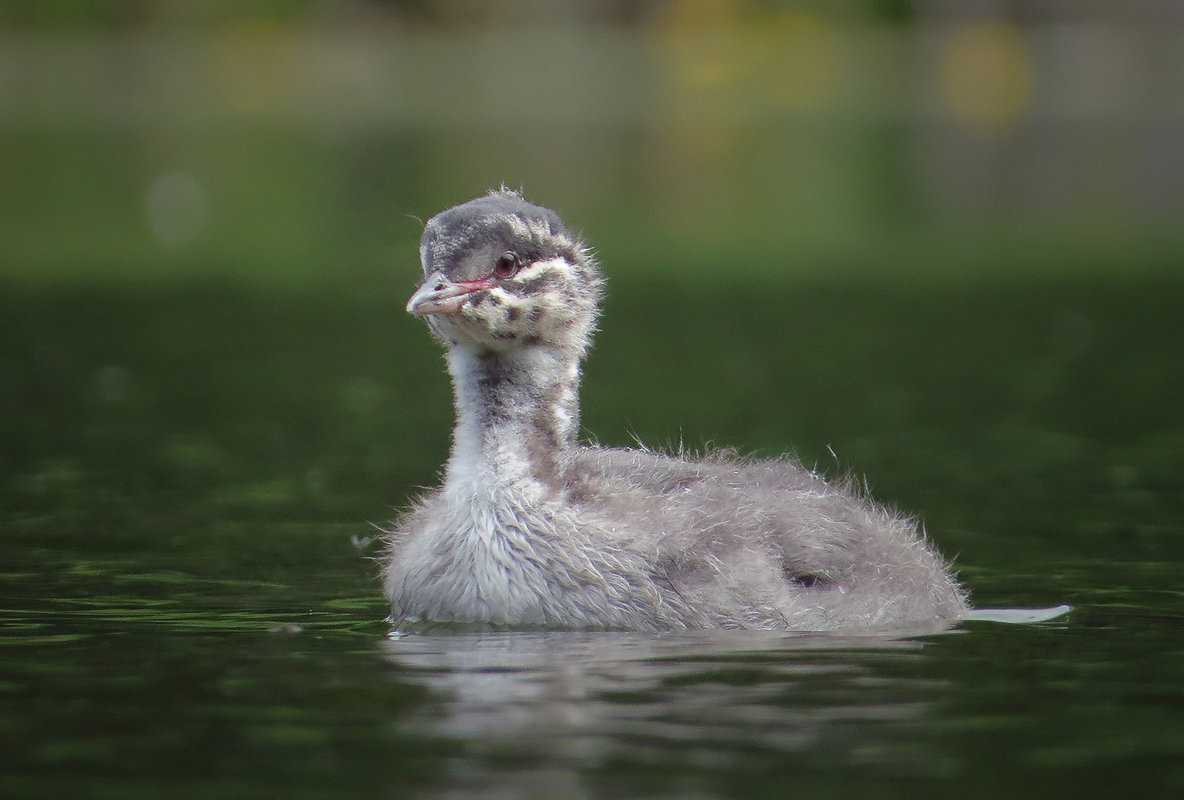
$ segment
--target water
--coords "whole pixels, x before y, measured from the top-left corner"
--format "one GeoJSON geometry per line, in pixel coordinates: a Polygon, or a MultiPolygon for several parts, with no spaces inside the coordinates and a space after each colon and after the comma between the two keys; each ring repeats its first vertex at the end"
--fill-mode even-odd
{"type": "Polygon", "coordinates": [[[2,797],[467,797],[1100,796],[1184,794],[1184,441],[1181,284],[916,287],[661,288],[668,303],[655,312],[647,284],[618,280],[588,375],[585,422],[604,442],[702,443],[688,432],[769,454],[792,446],[809,462],[864,471],[878,496],[919,513],[982,607],[1073,605],[1069,615],[1030,625],[971,620],[944,632],[868,636],[447,631],[392,637],[383,621],[371,529],[432,476],[445,449],[450,411],[439,355],[413,320],[402,320],[400,292],[308,296],[193,286],[169,290],[13,289],[0,295],[0,753],[2,797]]]}

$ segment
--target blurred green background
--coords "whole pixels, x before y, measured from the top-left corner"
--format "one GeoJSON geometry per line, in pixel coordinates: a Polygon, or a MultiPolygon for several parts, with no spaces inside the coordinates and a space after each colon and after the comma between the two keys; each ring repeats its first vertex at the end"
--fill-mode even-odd
{"type": "Polygon", "coordinates": [[[0,8],[0,278],[31,282],[152,281],[215,277],[278,285],[410,285],[419,220],[498,184],[524,188],[535,201],[557,208],[597,246],[612,275],[664,270],[889,280],[1089,272],[1110,276],[1179,270],[1184,184],[1184,14],[1179,4],[1073,2],[1011,5],[893,0],[822,2],[431,0],[43,0],[0,8]]]}
{"type": "Polygon", "coordinates": [[[452,407],[436,344],[401,308],[415,284],[421,219],[503,183],[558,211],[597,248],[611,281],[606,315],[588,370],[584,423],[604,443],[700,447],[711,442],[769,455],[792,449],[826,470],[866,473],[879,493],[943,525],[1036,509],[1030,488],[1063,480],[1068,497],[1100,486],[1129,498],[1169,483],[1181,434],[1179,350],[1184,191],[1184,5],[1156,2],[1005,4],[848,0],[842,2],[334,0],[49,0],[0,6],[0,459],[11,507],[139,514],[190,503],[197,518],[385,519],[445,458],[452,407]]]}

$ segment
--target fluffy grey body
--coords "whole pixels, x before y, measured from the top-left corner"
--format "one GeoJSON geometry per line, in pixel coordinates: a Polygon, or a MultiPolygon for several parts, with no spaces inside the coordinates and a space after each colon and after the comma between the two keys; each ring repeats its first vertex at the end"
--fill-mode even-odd
{"type": "Polygon", "coordinates": [[[918,627],[952,621],[967,613],[965,595],[915,522],[878,505],[847,482],[831,482],[788,459],[752,462],[722,453],[700,457],[585,446],[577,443],[580,366],[594,327],[603,282],[593,256],[553,213],[504,190],[447,210],[428,222],[420,247],[425,280],[408,305],[447,346],[458,418],[443,485],[405,513],[389,536],[384,585],[397,624],[425,620],[575,628],[670,630],[735,628],[821,630],[918,627]]]}

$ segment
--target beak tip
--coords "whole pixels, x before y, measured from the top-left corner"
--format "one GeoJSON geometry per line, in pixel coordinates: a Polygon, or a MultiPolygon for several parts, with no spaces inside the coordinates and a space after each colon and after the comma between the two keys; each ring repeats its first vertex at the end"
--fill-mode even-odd
{"type": "Polygon", "coordinates": [[[479,282],[472,281],[456,283],[449,279],[441,272],[437,271],[426,277],[423,283],[410,298],[406,306],[406,311],[414,316],[425,317],[436,314],[459,312],[471,294],[483,287],[479,282]]]}

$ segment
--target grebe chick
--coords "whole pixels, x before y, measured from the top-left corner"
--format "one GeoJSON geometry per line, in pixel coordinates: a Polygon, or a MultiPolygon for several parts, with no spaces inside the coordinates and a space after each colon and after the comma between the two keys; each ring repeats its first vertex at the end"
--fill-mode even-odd
{"type": "Polygon", "coordinates": [[[725,629],[823,630],[914,627],[956,620],[968,611],[963,592],[913,521],[895,515],[843,484],[834,484],[788,460],[745,461],[718,454],[697,458],[578,444],[580,364],[594,332],[603,280],[592,254],[553,211],[529,203],[518,193],[501,190],[441,212],[427,223],[420,242],[423,283],[406,304],[446,346],[457,417],[444,483],[409,510],[390,533],[383,580],[396,625],[428,620],[553,627],[656,630],[725,629]]]}

